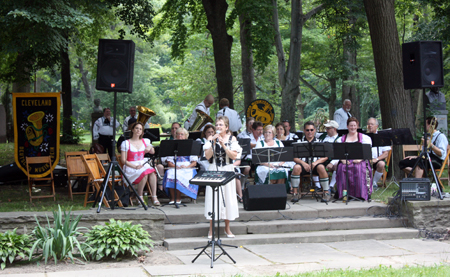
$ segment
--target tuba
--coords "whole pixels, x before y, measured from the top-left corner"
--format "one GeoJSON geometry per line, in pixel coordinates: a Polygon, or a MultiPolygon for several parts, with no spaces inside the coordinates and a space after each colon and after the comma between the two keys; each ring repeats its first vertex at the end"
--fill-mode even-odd
{"type": "Polygon", "coordinates": [[[145,125],[149,118],[156,115],[156,113],[150,109],[143,106],[137,106],[136,108],[138,112],[138,116],[137,121],[140,122],[145,125]]]}
{"type": "Polygon", "coordinates": [[[37,111],[28,116],[27,120],[33,124],[33,126],[28,126],[25,131],[26,133],[27,139],[29,140],[30,144],[34,146],[38,146],[42,143],[44,138],[43,134],[42,119],[44,118],[45,114],[45,113],[41,111],[37,111]]]}
{"type": "Polygon", "coordinates": [[[317,131],[320,132],[325,132],[325,128],[324,124],[328,122],[328,117],[327,112],[325,109],[321,108],[319,108],[316,113],[314,118],[313,121],[317,128],[317,131]]]}
{"type": "Polygon", "coordinates": [[[207,123],[213,123],[213,121],[211,117],[209,115],[202,111],[196,108],[197,116],[194,122],[188,131],[190,131],[190,132],[199,130],[207,123]]]}

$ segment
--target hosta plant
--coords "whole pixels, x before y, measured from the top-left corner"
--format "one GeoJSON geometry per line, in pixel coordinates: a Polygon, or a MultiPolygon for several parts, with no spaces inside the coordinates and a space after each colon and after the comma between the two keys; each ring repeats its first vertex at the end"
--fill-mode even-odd
{"type": "Polygon", "coordinates": [[[150,251],[149,246],[153,248],[153,240],[150,239],[149,233],[142,228],[142,225],[138,224],[133,225],[131,222],[123,222],[119,220],[110,219],[110,222],[105,224],[105,226],[99,225],[93,227],[89,232],[84,235],[87,237],[86,243],[90,247],[85,249],[85,253],[90,255],[94,259],[98,260],[109,256],[115,259],[120,255],[126,255],[131,254],[133,257],[138,255],[138,251],[143,250],[150,251]]]}
{"type": "Polygon", "coordinates": [[[24,258],[29,250],[32,244],[30,236],[23,234],[21,235],[16,233],[17,228],[12,231],[7,231],[4,233],[0,233],[0,267],[3,271],[8,261],[11,265],[13,263],[17,256],[24,258]]]}
{"type": "Polygon", "coordinates": [[[77,227],[82,216],[82,215],[75,217],[71,216],[71,211],[67,212],[66,211],[62,212],[60,207],[58,204],[58,211],[53,211],[54,220],[52,225],[47,215],[47,225],[42,227],[39,221],[35,216],[37,225],[32,232],[32,234],[35,240],[33,245],[29,253],[30,259],[34,254],[45,260],[45,265],[51,257],[53,258],[56,264],[58,260],[69,259],[73,262],[76,256],[80,256],[86,259],[84,254],[82,245],[77,239],[82,236],[81,229],[88,229],[83,227],[77,227]]]}

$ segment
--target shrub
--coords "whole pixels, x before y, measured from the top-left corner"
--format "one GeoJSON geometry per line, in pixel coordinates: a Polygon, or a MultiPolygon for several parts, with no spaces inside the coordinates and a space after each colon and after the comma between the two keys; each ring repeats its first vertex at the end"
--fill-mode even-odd
{"type": "Polygon", "coordinates": [[[137,251],[141,250],[145,250],[149,251],[148,245],[153,246],[153,240],[150,239],[150,234],[142,228],[140,224],[133,225],[131,222],[121,222],[120,220],[116,221],[110,218],[110,222],[105,224],[105,226],[99,225],[93,227],[89,232],[84,235],[87,237],[86,243],[90,248],[85,252],[97,260],[110,256],[115,259],[120,254],[124,255],[129,254],[133,256],[137,256],[137,251]]]}
{"type": "Polygon", "coordinates": [[[6,263],[9,261],[10,264],[12,264],[16,257],[19,256],[23,258],[27,255],[25,253],[29,251],[32,244],[31,240],[29,236],[25,234],[21,235],[16,233],[17,228],[12,231],[7,231],[4,233],[0,233],[0,266],[2,270],[6,267],[6,263]]]}
{"type": "Polygon", "coordinates": [[[78,236],[83,235],[78,231],[83,228],[88,229],[83,227],[77,227],[82,215],[80,215],[72,220],[71,215],[71,211],[62,213],[60,206],[58,204],[58,211],[53,211],[54,219],[53,226],[50,225],[49,219],[47,215],[47,226],[43,228],[40,224],[36,216],[35,215],[37,225],[32,232],[32,236],[36,239],[29,253],[30,259],[35,250],[43,249],[40,258],[44,258],[46,265],[49,258],[53,257],[56,265],[58,260],[69,258],[74,262],[74,254],[75,250],[78,250],[80,255],[86,260],[81,244],[78,240],[78,236]]]}

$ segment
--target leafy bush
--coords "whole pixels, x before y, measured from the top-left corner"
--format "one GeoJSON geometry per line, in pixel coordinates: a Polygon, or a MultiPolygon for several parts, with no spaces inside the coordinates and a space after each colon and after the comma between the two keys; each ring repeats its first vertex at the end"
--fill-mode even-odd
{"type": "Polygon", "coordinates": [[[148,245],[153,246],[153,240],[150,239],[150,234],[142,228],[140,224],[133,225],[131,222],[121,222],[120,220],[116,221],[110,218],[110,222],[105,224],[105,226],[99,225],[92,227],[91,231],[90,231],[84,235],[88,238],[85,243],[91,248],[86,249],[86,254],[90,254],[94,258],[98,260],[111,255],[111,257],[115,259],[120,254],[124,255],[129,254],[137,257],[137,251],[141,250],[145,250],[149,251],[148,245]]]}
{"type": "Polygon", "coordinates": [[[74,261],[74,252],[78,249],[80,255],[86,260],[81,244],[78,240],[78,236],[83,235],[78,231],[83,228],[88,229],[83,227],[77,227],[82,215],[80,215],[74,219],[71,218],[70,209],[68,213],[61,211],[61,208],[58,204],[58,211],[53,211],[54,219],[53,226],[50,225],[49,219],[47,215],[47,226],[43,228],[40,224],[36,216],[35,216],[37,224],[32,233],[35,239],[36,239],[29,253],[30,258],[36,250],[42,249],[41,258],[45,258],[45,264],[47,264],[48,259],[52,257],[55,261],[55,265],[58,261],[69,257],[73,263],[74,261]]]}
{"type": "Polygon", "coordinates": [[[21,235],[16,233],[17,228],[12,231],[7,231],[4,233],[0,233],[0,266],[2,270],[6,267],[6,262],[7,264],[8,260],[11,265],[17,256],[24,258],[27,252],[29,251],[32,244],[31,240],[29,236],[25,234],[21,235]]]}

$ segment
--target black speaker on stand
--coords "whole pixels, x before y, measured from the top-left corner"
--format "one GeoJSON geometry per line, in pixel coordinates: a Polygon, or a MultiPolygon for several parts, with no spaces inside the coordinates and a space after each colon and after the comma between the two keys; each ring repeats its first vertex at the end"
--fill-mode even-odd
{"type": "Polygon", "coordinates": [[[100,39],[99,41],[97,70],[96,89],[99,90],[114,92],[125,92],[132,93],[133,85],[134,60],[135,52],[135,45],[133,41],[129,40],[122,40],[100,39]]]}
{"type": "Polygon", "coordinates": [[[248,186],[244,191],[243,195],[244,209],[248,211],[259,210],[284,210],[286,206],[287,197],[286,188],[285,184],[273,184],[269,185],[263,184],[265,185],[256,185],[248,186]]]}
{"type": "Polygon", "coordinates": [[[442,45],[441,41],[416,41],[402,44],[402,58],[403,66],[404,88],[409,89],[429,88],[436,87],[444,87],[443,70],[442,49],[442,45]]]}

